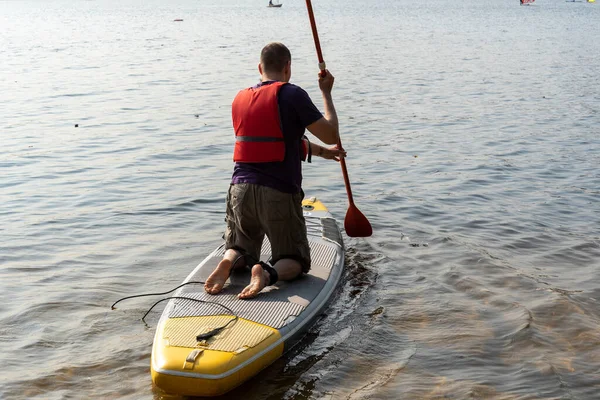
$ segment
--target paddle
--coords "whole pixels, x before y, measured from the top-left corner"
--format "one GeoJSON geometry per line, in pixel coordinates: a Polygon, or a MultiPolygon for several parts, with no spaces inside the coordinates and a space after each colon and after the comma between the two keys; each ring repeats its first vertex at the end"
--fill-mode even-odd
{"type": "MultiPolygon", "coordinates": [[[[350,183],[346,166],[345,159],[341,157],[340,161],[349,202],[349,207],[346,214],[344,222],[344,228],[349,237],[367,237],[372,235],[372,227],[368,220],[355,205],[353,199],[350,183]]],[[[311,2],[311,0],[306,0],[306,3],[315,44],[319,63],[319,67],[321,71],[321,75],[324,76],[326,67],[322,54],[311,2]]],[[[344,150],[338,133],[338,141],[337,145],[340,150],[344,150]]]]}

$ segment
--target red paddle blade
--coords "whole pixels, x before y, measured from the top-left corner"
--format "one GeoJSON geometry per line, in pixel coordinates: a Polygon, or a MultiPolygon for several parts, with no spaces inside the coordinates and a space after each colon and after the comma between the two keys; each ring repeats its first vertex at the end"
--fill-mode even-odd
{"type": "Polygon", "coordinates": [[[345,217],[344,223],[344,227],[346,232],[348,236],[353,237],[368,237],[372,235],[372,228],[370,223],[367,219],[354,204],[350,204],[345,217]]]}

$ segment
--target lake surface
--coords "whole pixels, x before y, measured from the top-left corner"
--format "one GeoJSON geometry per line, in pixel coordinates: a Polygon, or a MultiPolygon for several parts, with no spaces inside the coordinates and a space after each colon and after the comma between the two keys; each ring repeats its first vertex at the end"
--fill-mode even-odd
{"type": "MultiPolygon", "coordinates": [[[[226,397],[233,399],[600,399],[600,68],[600,4],[544,0],[522,7],[517,0],[347,1],[317,0],[313,3],[325,59],[336,78],[334,94],[356,204],[373,224],[374,236],[364,239],[345,238],[347,271],[332,306],[296,350],[226,397]]],[[[305,88],[321,109],[315,53],[304,1],[288,0],[281,9],[266,9],[266,1],[0,0],[0,366],[0,399],[179,399],[152,387],[149,370],[152,340],[161,307],[149,314],[147,327],[139,320],[153,302],[143,298],[110,310],[111,303],[127,295],[167,291],[178,284],[221,241],[227,189],[232,170],[230,104],[237,91],[258,81],[258,52],[268,41],[282,41],[293,51],[293,82],[305,88]]],[[[304,167],[304,192],[321,198],[341,224],[348,206],[341,171],[336,163],[318,159],[304,167]]]]}

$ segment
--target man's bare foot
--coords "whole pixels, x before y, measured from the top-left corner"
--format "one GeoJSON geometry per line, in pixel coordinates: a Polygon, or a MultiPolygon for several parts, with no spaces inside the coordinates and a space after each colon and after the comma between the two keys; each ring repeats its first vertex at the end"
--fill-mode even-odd
{"type": "Polygon", "coordinates": [[[267,284],[269,280],[269,276],[265,270],[258,264],[253,266],[251,273],[251,280],[249,285],[245,287],[242,291],[238,296],[238,298],[243,299],[248,299],[256,297],[259,293],[267,284]]]}
{"type": "Polygon", "coordinates": [[[229,277],[232,266],[232,261],[228,259],[221,260],[216,268],[207,279],[204,286],[206,292],[210,294],[218,294],[222,290],[225,283],[229,277]]]}

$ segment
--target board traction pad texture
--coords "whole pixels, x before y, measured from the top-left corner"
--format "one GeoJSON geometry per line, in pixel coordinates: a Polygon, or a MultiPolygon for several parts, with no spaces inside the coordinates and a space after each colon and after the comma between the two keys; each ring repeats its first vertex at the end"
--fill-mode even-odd
{"type": "MultiPolygon", "coordinates": [[[[286,325],[290,316],[298,316],[319,293],[327,281],[336,257],[336,250],[328,243],[315,243],[321,239],[311,238],[311,256],[313,260],[311,269],[309,273],[296,280],[289,282],[279,282],[274,286],[266,288],[260,295],[253,299],[241,300],[236,296],[250,280],[249,270],[235,271],[230,278],[229,283],[219,295],[211,295],[205,292],[201,284],[185,286],[179,295],[183,297],[189,297],[200,301],[177,299],[169,313],[169,318],[178,318],[191,316],[214,315],[225,315],[230,313],[227,309],[214,303],[222,304],[233,311],[239,317],[278,329],[286,325]]],[[[221,258],[212,256],[189,280],[203,282],[221,258]]]]}

